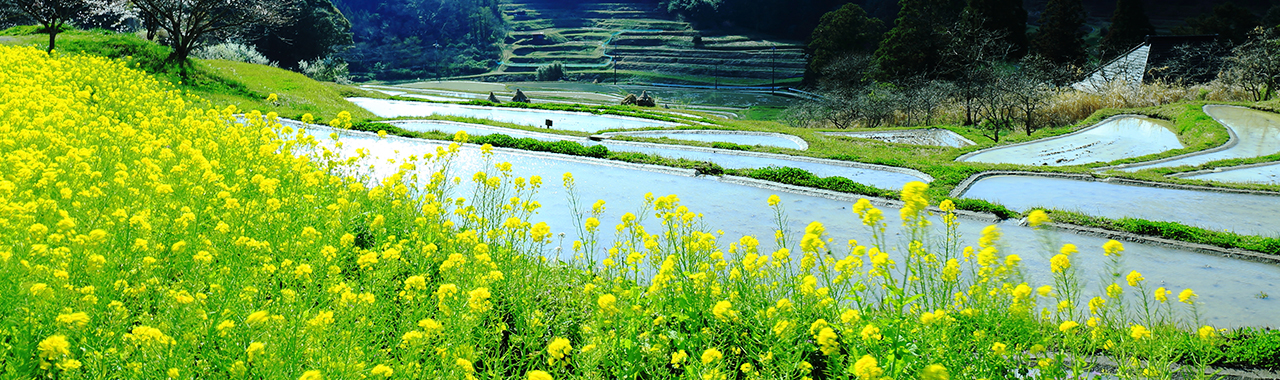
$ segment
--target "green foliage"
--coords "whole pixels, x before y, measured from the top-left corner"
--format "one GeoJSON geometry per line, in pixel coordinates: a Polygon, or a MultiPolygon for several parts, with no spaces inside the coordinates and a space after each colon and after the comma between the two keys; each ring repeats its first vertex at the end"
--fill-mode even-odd
{"type": "Polygon", "coordinates": [[[732,170],[731,173],[762,180],[794,185],[876,197],[897,199],[898,195],[895,191],[881,189],[858,183],[846,178],[837,176],[829,177],[819,177],[803,169],[787,167],[768,167],[764,168],[732,170]]]}
{"type": "Polygon", "coordinates": [[[484,73],[494,66],[501,53],[498,44],[506,34],[506,26],[499,0],[334,0],[334,4],[350,20],[354,46],[342,55],[349,64],[353,78],[359,80],[396,80],[484,73]]]}
{"type": "Polygon", "coordinates": [[[754,120],[769,121],[778,120],[779,116],[787,109],[785,107],[767,106],[753,106],[748,109],[744,117],[748,120],[754,120]]]}
{"type": "Polygon", "coordinates": [[[536,77],[538,81],[558,81],[564,78],[565,74],[565,69],[563,63],[556,61],[549,64],[541,66],[536,69],[536,77]]]}
{"type": "Polygon", "coordinates": [[[1146,35],[1154,35],[1155,31],[1144,10],[1142,0],[1117,0],[1116,7],[1111,19],[1111,26],[1101,42],[1100,50],[1104,59],[1111,59],[1135,47],[1143,41],[1146,35]]]}
{"type": "Polygon", "coordinates": [[[1280,238],[1241,235],[1231,232],[1210,230],[1174,222],[1155,221],[1133,218],[1112,219],[1086,215],[1074,212],[1054,210],[1048,214],[1056,221],[1085,226],[1101,228],[1194,243],[1206,244],[1226,248],[1239,248],[1274,255],[1280,255],[1280,238]]]}
{"type": "MultiPolygon", "coordinates": [[[[472,100],[461,104],[481,106],[549,110],[579,112],[587,112],[599,115],[607,114],[612,115],[634,117],[673,122],[680,122],[676,118],[644,112],[633,106],[600,106],[576,104],[550,103],[527,103],[521,102],[493,103],[486,100],[472,100]]],[[[398,100],[415,101],[422,102],[422,99],[402,97],[394,97],[398,100]]]]}
{"type": "Polygon", "coordinates": [[[992,203],[986,200],[965,198],[961,199],[947,198],[952,200],[957,209],[978,212],[990,213],[995,215],[1001,219],[1007,219],[1021,217],[1020,213],[1010,210],[1003,205],[992,203]]]}
{"type": "Polygon", "coordinates": [[[813,31],[807,48],[809,55],[806,71],[805,82],[816,83],[820,74],[820,70],[837,58],[854,52],[867,53],[873,51],[881,39],[884,26],[882,21],[868,16],[861,6],[853,3],[849,3],[836,10],[824,14],[813,31]]]}
{"type": "Polygon", "coordinates": [[[940,44],[933,33],[933,26],[928,24],[925,18],[925,4],[923,0],[902,0],[902,7],[892,29],[886,34],[875,53],[875,58],[878,69],[876,76],[878,80],[884,81],[902,79],[922,73],[938,63],[940,44]]]}
{"type": "Polygon", "coordinates": [[[1010,45],[1012,49],[1010,54],[1012,58],[1020,58],[1027,52],[1028,42],[1026,31],[1027,13],[1023,6],[1023,0],[969,0],[965,10],[980,21],[981,28],[993,32],[1002,37],[1002,41],[1010,45]]]}
{"type": "Polygon", "coordinates": [[[502,134],[491,134],[473,137],[469,141],[478,144],[488,144],[498,147],[514,148],[523,150],[547,152],[577,156],[600,158],[608,158],[610,154],[609,150],[602,145],[584,146],[577,142],[561,140],[548,142],[530,138],[516,138],[502,134]]]}
{"type": "Polygon", "coordinates": [[[1249,32],[1261,25],[1261,20],[1248,9],[1240,6],[1230,1],[1213,6],[1212,13],[1204,14],[1186,19],[1184,25],[1174,29],[1175,34],[1215,34],[1230,41],[1234,46],[1243,43],[1249,37],[1249,32]]]}
{"type": "Polygon", "coordinates": [[[303,0],[290,15],[292,22],[288,25],[267,30],[263,28],[254,28],[248,35],[257,37],[251,41],[259,50],[271,60],[278,62],[285,68],[297,68],[301,61],[312,61],[323,58],[337,51],[340,47],[352,44],[351,24],[329,0],[303,0]]]}
{"type": "MultiPolygon", "coordinates": [[[[47,31],[45,27],[40,25],[18,25],[0,31],[0,36],[23,36],[39,34],[47,34],[47,31]]],[[[63,24],[60,29],[60,33],[65,33],[77,30],[69,25],[63,24]]]]}
{"type": "Polygon", "coordinates": [[[1043,13],[1040,18],[1040,27],[1032,42],[1035,52],[1056,64],[1082,65],[1087,58],[1085,47],[1084,34],[1081,30],[1084,26],[1087,14],[1081,0],[1049,0],[1043,13]]]}
{"type": "Polygon", "coordinates": [[[1225,335],[1227,341],[1223,350],[1225,355],[1214,364],[1220,366],[1260,368],[1270,370],[1280,370],[1280,330],[1245,327],[1225,335]]]}
{"type": "MultiPolygon", "coordinates": [[[[798,40],[806,38],[818,23],[821,16],[825,13],[847,3],[843,0],[660,0],[660,4],[667,12],[704,25],[717,25],[730,24],[784,37],[798,40]]],[[[891,12],[890,7],[881,7],[885,13],[891,12]]],[[[891,17],[891,14],[877,14],[877,16],[891,17]]]]}
{"type": "Polygon", "coordinates": [[[747,151],[752,149],[748,146],[727,142],[721,142],[718,141],[710,143],[713,148],[730,150],[747,151]]]}

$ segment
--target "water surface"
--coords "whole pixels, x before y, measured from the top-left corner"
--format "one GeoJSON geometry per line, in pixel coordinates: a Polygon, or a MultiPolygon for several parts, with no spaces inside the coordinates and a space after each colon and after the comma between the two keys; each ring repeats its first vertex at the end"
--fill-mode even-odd
{"type": "MultiPolygon", "coordinates": [[[[574,172],[580,197],[588,204],[597,199],[606,200],[607,209],[601,220],[604,245],[612,240],[613,227],[624,213],[638,211],[645,193],[658,195],[678,194],[681,203],[704,215],[708,231],[723,230],[719,244],[724,247],[746,234],[760,238],[762,251],[772,251],[773,220],[765,201],[774,191],[722,182],[717,177],[687,177],[524,153],[498,150],[493,157],[494,162],[511,161],[517,176],[542,175],[546,183],[538,199],[544,206],[534,219],[546,221],[554,233],[565,232],[566,236],[548,246],[544,254],[563,259],[571,257],[566,247],[575,239],[564,188],[559,179],[563,172],[574,172]]],[[[1127,268],[1141,271],[1151,287],[1164,286],[1176,292],[1188,287],[1194,289],[1207,304],[1201,308],[1206,323],[1221,327],[1248,325],[1276,325],[1275,315],[1280,315],[1280,304],[1273,299],[1258,299],[1259,291],[1280,296],[1280,267],[1134,243],[1126,243],[1127,268]]],[[[850,202],[797,194],[780,193],[791,219],[787,226],[792,233],[800,233],[810,221],[822,221],[836,243],[853,239],[867,243],[871,236],[850,211],[850,202]]],[[[371,134],[338,130],[345,147],[340,151],[352,155],[355,148],[369,148],[378,159],[370,160],[377,176],[393,173],[397,164],[389,163],[385,159],[429,152],[446,143],[390,137],[382,140],[371,134]]],[[[1039,233],[1007,221],[999,225],[1003,229],[1002,252],[1021,254],[1032,286],[1051,283],[1047,258],[1051,253],[1039,244],[1039,233]]],[[[1092,297],[1098,288],[1096,273],[1100,273],[1104,264],[1101,246],[1106,239],[1068,234],[1049,233],[1051,239],[1061,243],[1074,243],[1081,249],[1072,264],[1082,269],[1087,297],[1092,297]]],[[[467,146],[462,149],[451,174],[466,178],[486,164],[475,147],[467,146]]],[[[889,227],[887,233],[890,244],[902,246],[897,208],[882,208],[889,227]]],[[[960,229],[967,244],[975,244],[985,223],[961,219],[960,229]]],[[[660,230],[650,214],[646,228],[653,233],[660,230]]],[[[317,136],[327,136],[331,129],[313,126],[317,136]]],[[[468,180],[454,194],[469,196],[468,180]]],[[[890,253],[898,257],[900,248],[893,248],[890,253]]]]}
{"type": "Polygon", "coordinates": [[[582,112],[575,112],[476,106],[363,98],[348,98],[351,102],[370,111],[380,117],[426,116],[441,115],[478,118],[529,126],[545,127],[547,119],[552,121],[552,127],[556,129],[592,132],[608,129],[630,129],[646,127],[672,127],[680,124],[654,120],[608,115],[598,115],[582,112]]]}
{"type": "Polygon", "coordinates": [[[966,157],[962,161],[993,163],[1006,163],[1039,166],[1055,166],[1078,165],[1096,162],[1106,162],[1158,153],[1173,149],[1183,148],[1176,135],[1166,127],[1169,123],[1159,120],[1140,117],[1121,117],[1106,121],[1091,128],[1067,135],[1045,139],[1031,143],[991,149],[966,157]]]}
{"type": "Polygon", "coordinates": [[[1111,218],[1131,217],[1159,221],[1171,221],[1218,231],[1225,230],[1247,235],[1280,236],[1280,196],[1241,194],[1179,189],[1172,189],[1091,181],[1021,175],[1000,175],[979,179],[964,193],[963,197],[983,199],[1002,204],[1012,209],[1024,211],[1036,207],[1046,207],[1111,218]]]}

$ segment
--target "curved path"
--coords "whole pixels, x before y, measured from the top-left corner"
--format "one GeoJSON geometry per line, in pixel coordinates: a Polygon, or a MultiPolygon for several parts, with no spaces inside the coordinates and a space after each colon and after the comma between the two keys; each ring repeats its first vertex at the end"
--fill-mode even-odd
{"type": "Polygon", "coordinates": [[[1193,166],[1217,160],[1257,157],[1280,153],[1280,115],[1237,106],[1207,105],[1202,109],[1209,115],[1226,127],[1233,138],[1221,147],[1204,151],[1151,162],[1117,166],[1103,169],[1112,169],[1130,172],[1158,167],[1193,166]]]}
{"type": "Polygon", "coordinates": [[[1280,161],[1225,168],[1221,168],[1194,172],[1173,174],[1172,176],[1191,179],[1231,182],[1265,184],[1280,185],[1280,161]]]}
{"type": "Polygon", "coordinates": [[[647,131],[610,132],[597,135],[603,138],[609,138],[620,136],[655,138],[664,138],[708,142],[725,142],[743,145],[760,145],[802,150],[808,150],[809,144],[805,140],[797,136],[779,133],[729,130],[652,130],[647,131]]]}
{"type": "Polygon", "coordinates": [[[959,157],[955,161],[994,163],[1006,163],[1037,166],[1067,166],[1110,161],[1159,153],[1170,150],[1183,148],[1176,135],[1168,128],[1168,122],[1134,115],[1120,115],[1109,118],[1090,127],[1069,134],[973,152],[959,157]]]}
{"type": "Polygon", "coordinates": [[[1024,211],[1037,207],[1051,208],[1110,218],[1132,217],[1157,221],[1169,221],[1214,230],[1226,230],[1247,235],[1280,237],[1280,194],[1239,190],[1221,189],[1135,181],[1113,178],[1098,180],[1090,176],[1046,173],[990,172],[977,175],[961,184],[953,191],[952,196],[982,199],[998,203],[1015,210],[1024,211]]]}
{"type": "Polygon", "coordinates": [[[906,183],[914,181],[932,182],[933,178],[927,174],[911,169],[846,161],[822,159],[799,156],[687,146],[621,141],[604,141],[598,142],[576,137],[542,133],[499,127],[427,120],[418,121],[400,120],[391,123],[406,130],[419,131],[435,130],[448,133],[464,130],[475,135],[498,133],[519,137],[527,137],[547,141],[565,140],[577,142],[584,145],[603,145],[612,151],[646,153],[671,158],[683,158],[693,160],[712,162],[726,168],[737,169],[761,168],[773,166],[803,169],[821,177],[841,176],[856,182],[886,189],[901,189],[906,183]]]}
{"type": "Polygon", "coordinates": [[[939,128],[890,130],[878,131],[844,132],[817,132],[823,135],[871,139],[885,142],[918,145],[945,146],[959,148],[976,145],[974,142],[952,131],[939,128]]]}
{"type": "MultiPolygon", "coordinates": [[[[557,178],[563,172],[574,172],[580,199],[589,202],[600,198],[609,203],[600,219],[607,224],[616,223],[624,212],[634,212],[647,192],[657,195],[678,194],[681,204],[704,215],[709,229],[723,228],[724,234],[718,241],[722,245],[745,235],[764,237],[773,236],[772,211],[765,204],[770,194],[780,194],[785,208],[793,213],[787,229],[801,232],[810,221],[823,221],[829,236],[839,241],[850,239],[870,241],[870,233],[849,210],[853,196],[781,186],[757,187],[758,183],[717,177],[693,176],[692,171],[497,148],[492,162],[512,162],[515,176],[542,175],[546,183],[536,199],[544,205],[535,219],[548,222],[553,232],[566,232],[565,245],[575,239],[564,189],[557,178]]],[[[1151,245],[1127,243],[1125,253],[1127,268],[1140,270],[1153,286],[1164,286],[1176,292],[1188,287],[1195,290],[1208,307],[1201,308],[1205,323],[1220,327],[1245,326],[1277,326],[1274,316],[1280,314],[1280,303],[1255,298],[1259,291],[1280,295],[1280,267],[1151,245]]],[[[344,145],[339,154],[353,154],[357,148],[368,148],[376,158],[366,162],[374,166],[376,180],[395,171],[399,164],[386,161],[436,149],[447,142],[390,137],[382,139],[371,133],[332,129],[321,126],[305,127],[319,137],[336,131],[344,145]]],[[[1002,252],[1021,254],[1030,284],[1052,284],[1047,254],[1040,245],[1041,234],[1008,220],[999,225],[1003,231],[1002,252]]],[[[1098,273],[1105,265],[1100,247],[1107,239],[1065,233],[1051,233],[1058,241],[1079,245],[1081,252],[1072,263],[1086,273],[1098,273]]],[[[464,177],[488,164],[473,145],[465,145],[449,174],[464,177]]],[[[960,219],[959,229],[964,236],[963,245],[973,244],[989,222],[960,219]]],[[[901,233],[897,206],[883,205],[888,237],[901,233]]],[[[573,250],[548,248],[547,255],[569,259],[573,250]]],[[[454,196],[470,196],[469,181],[463,181],[463,187],[453,191],[454,196]]],[[[1093,276],[1084,276],[1086,293],[1097,289],[1093,276]]],[[[613,239],[612,228],[601,228],[604,245],[613,239]]],[[[761,251],[773,251],[772,239],[761,239],[761,251]]],[[[658,232],[654,218],[647,218],[646,227],[658,232]]],[[[894,249],[888,253],[898,257],[900,250],[894,249]]],[[[934,229],[943,224],[935,220],[934,229]]]]}
{"type": "Polygon", "coordinates": [[[629,129],[649,127],[674,127],[682,124],[656,120],[609,115],[597,115],[592,113],[499,107],[488,107],[451,104],[417,102],[364,98],[348,98],[348,100],[380,117],[389,117],[444,115],[479,118],[530,126],[543,127],[548,120],[552,121],[554,129],[594,132],[606,129],[629,129]]]}

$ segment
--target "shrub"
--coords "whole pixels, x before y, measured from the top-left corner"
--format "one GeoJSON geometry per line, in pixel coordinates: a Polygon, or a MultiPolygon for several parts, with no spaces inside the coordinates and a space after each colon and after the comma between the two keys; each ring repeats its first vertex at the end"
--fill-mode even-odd
{"type": "Polygon", "coordinates": [[[311,61],[299,61],[299,69],[302,73],[315,80],[333,82],[341,84],[350,84],[348,65],[343,59],[335,55],[330,55],[311,61]]]}
{"type": "Polygon", "coordinates": [[[556,61],[549,64],[541,66],[536,69],[536,77],[538,81],[558,81],[564,78],[565,73],[563,63],[556,61]]]}
{"type": "Polygon", "coordinates": [[[258,51],[252,46],[240,43],[232,42],[228,42],[215,45],[198,48],[191,55],[201,59],[217,59],[241,62],[278,67],[276,62],[271,61],[258,51]]]}

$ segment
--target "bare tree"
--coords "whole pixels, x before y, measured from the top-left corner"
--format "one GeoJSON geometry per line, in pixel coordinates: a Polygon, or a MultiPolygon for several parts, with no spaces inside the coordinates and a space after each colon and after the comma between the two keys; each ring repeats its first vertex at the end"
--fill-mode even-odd
{"type": "Polygon", "coordinates": [[[1234,48],[1232,56],[1227,59],[1226,67],[1220,74],[1220,78],[1226,83],[1244,88],[1252,94],[1256,102],[1269,99],[1277,90],[1276,86],[1280,83],[1280,33],[1276,29],[1259,27],[1250,33],[1249,39],[1243,44],[1234,48]]]}
{"type": "Polygon", "coordinates": [[[1021,80],[1018,73],[1010,69],[995,69],[990,72],[992,80],[989,82],[991,91],[990,95],[981,98],[983,112],[981,122],[977,123],[977,128],[981,130],[983,135],[998,143],[1002,132],[1013,130],[1017,120],[1022,114],[1020,100],[1011,89],[1021,80]]]}
{"type": "Polygon", "coordinates": [[[1001,87],[1006,94],[1017,105],[1018,111],[1022,114],[1024,130],[1029,137],[1040,126],[1036,125],[1037,115],[1041,108],[1048,106],[1050,98],[1057,90],[1052,81],[1056,70],[1055,64],[1038,55],[1028,55],[1022,59],[1020,70],[1012,76],[1005,78],[1001,87]]]}
{"type": "Polygon", "coordinates": [[[1003,33],[982,28],[983,19],[972,12],[966,11],[961,14],[960,20],[941,31],[949,42],[942,53],[943,60],[947,62],[939,76],[951,79],[954,86],[956,100],[965,110],[965,125],[974,125],[985,111],[983,107],[990,102],[988,98],[994,93],[991,88],[993,67],[1008,57],[1013,50],[1013,46],[1005,42],[1003,33]]]}
{"type": "Polygon", "coordinates": [[[167,44],[173,49],[167,60],[179,66],[182,76],[187,77],[187,59],[191,52],[212,37],[233,35],[249,26],[277,27],[287,25],[290,20],[289,16],[297,5],[297,0],[131,0],[145,20],[154,21],[154,26],[168,34],[167,44]]]}
{"type": "Polygon", "coordinates": [[[1169,83],[1184,85],[1204,83],[1213,79],[1222,69],[1227,57],[1230,56],[1231,50],[1227,43],[1212,42],[1208,43],[1181,44],[1174,47],[1171,53],[1172,57],[1164,61],[1161,66],[1148,68],[1149,75],[1169,83]]]}
{"type": "Polygon", "coordinates": [[[0,0],[0,10],[11,15],[28,19],[40,25],[49,36],[48,51],[51,52],[55,49],[56,37],[64,26],[70,22],[91,12],[96,6],[100,7],[104,1],[98,0],[0,0]]]}

